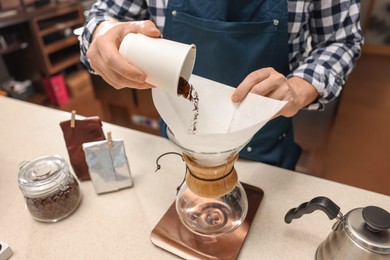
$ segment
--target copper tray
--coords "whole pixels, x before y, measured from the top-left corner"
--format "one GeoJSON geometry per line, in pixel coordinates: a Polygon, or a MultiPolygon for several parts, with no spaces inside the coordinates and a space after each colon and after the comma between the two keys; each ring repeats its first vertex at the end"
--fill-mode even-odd
{"type": "Polygon", "coordinates": [[[249,208],[246,218],[243,224],[233,232],[227,235],[215,238],[210,238],[198,235],[193,233],[182,224],[177,214],[174,202],[153,230],[152,229],[151,238],[152,243],[161,248],[185,259],[217,259],[226,260],[236,259],[245,240],[264,194],[263,190],[257,187],[242,183],[247,195],[249,208]]]}

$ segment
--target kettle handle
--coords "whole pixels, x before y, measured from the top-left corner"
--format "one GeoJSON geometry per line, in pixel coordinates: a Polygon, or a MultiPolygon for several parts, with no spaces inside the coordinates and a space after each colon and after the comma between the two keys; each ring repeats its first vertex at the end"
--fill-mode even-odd
{"type": "Polygon", "coordinates": [[[329,218],[331,220],[338,216],[340,212],[340,207],[336,205],[333,201],[326,197],[318,197],[314,198],[308,202],[303,203],[299,206],[297,208],[293,208],[289,210],[286,214],[284,219],[287,224],[291,223],[293,219],[297,219],[301,217],[302,215],[311,213],[315,211],[316,210],[322,210],[329,218]]]}

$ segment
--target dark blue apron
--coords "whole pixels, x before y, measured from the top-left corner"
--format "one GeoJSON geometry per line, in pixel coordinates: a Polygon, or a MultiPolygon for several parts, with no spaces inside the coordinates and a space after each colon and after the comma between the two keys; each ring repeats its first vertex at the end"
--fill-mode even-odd
{"type": "MultiPolygon", "coordinates": [[[[193,74],[232,86],[237,86],[250,73],[261,68],[270,67],[285,75],[289,72],[288,49],[288,35],[287,26],[288,20],[287,1],[273,0],[169,0],[168,6],[166,10],[166,21],[162,37],[197,46],[197,54],[193,74]]],[[[270,121],[255,135],[251,141],[240,153],[241,158],[258,161],[285,168],[294,169],[300,154],[300,148],[294,141],[291,118],[279,117],[270,121]]],[[[166,127],[162,126],[164,136],[166,127]]]]}

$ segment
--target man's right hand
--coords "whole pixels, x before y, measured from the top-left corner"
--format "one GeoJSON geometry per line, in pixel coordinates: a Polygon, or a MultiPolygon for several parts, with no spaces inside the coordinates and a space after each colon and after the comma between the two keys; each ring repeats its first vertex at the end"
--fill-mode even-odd
{"type": "Polygon", "coordinates": [[[108,83],[116,89],[120,89],[126,87],[141,89],[151,88],[153,86],[145,82],[146,77],[145,73],[133,65],[119,54],[119,46],[126,35],[130,33],[140,33],[150,37],[160,37],[161,33],[152,21],[146,21],[127,22],[109,21],[105,21],[98,25],[93,35],[93,38],[90,46],[86,54],[89,60],[91,67],[108,83]]]}

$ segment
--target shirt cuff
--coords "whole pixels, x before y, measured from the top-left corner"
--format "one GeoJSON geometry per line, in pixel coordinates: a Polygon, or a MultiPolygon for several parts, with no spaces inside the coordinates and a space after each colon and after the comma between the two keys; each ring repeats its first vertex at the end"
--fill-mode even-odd
{"type": "Polygon", "coordinates": [[[299,77],[304,79],[315,87],[320,97],[312,103],[308,105],[305,109],[312,110],[319,110],[321,111],[325,109],[325,104],[337,98],[339,95],[345,82],[343,79],[332,71],[318,64],[302,64],[287,76],[287,78],[295,76],[299,77]]]}

